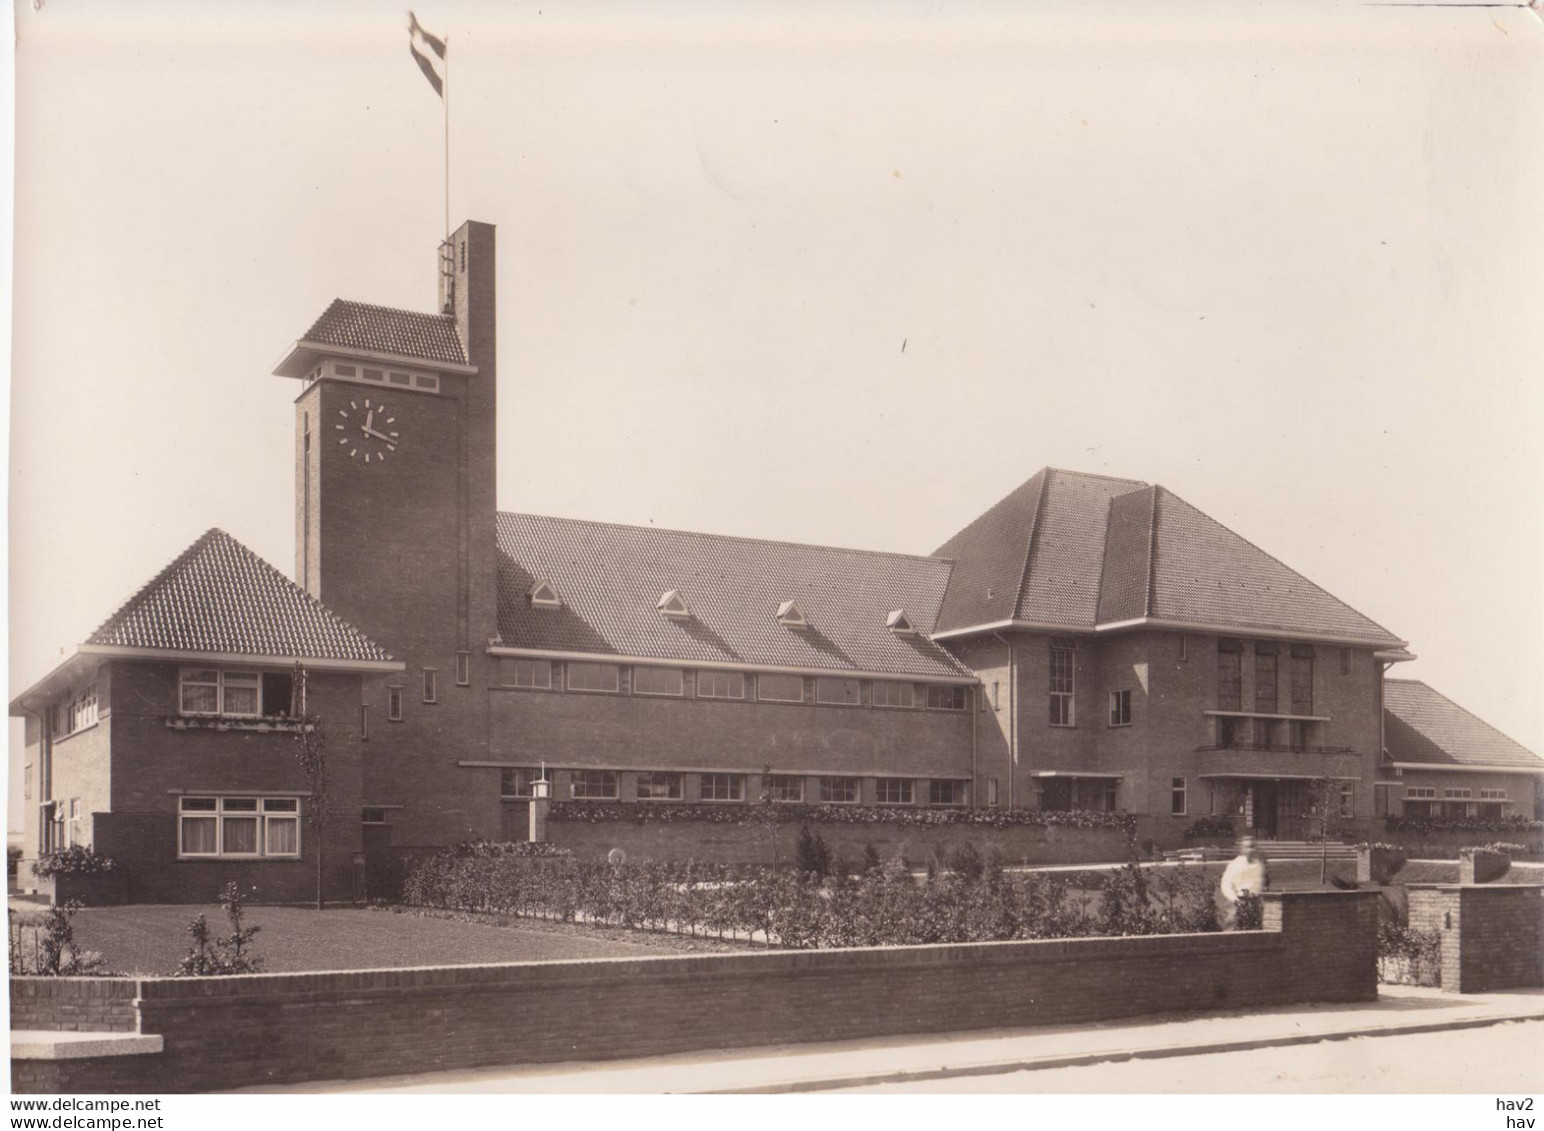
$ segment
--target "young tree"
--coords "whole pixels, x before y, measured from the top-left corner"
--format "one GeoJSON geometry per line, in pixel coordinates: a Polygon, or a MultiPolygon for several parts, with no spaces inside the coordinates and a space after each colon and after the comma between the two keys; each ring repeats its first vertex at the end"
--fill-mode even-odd
{"type": "Polygon", "coordinates": [[[1339,828],[1344,817],[1341,811],[1343,786],[1356,777],[1356,765],[1345,757],[1340,757],[1326,767],[1322,774],[1307,783],[1303,816],[1307,821],[1310,835],[1318,837],[1321,849],[1320,858],[1321,866],[1320,885],[1328,883],[1328,847],[1331,834],[1339,828]]]}
{"type": "Polygon", "coordinates": [[[293,691],[295,709],[293,713],[298,722],[295,751],[297,760],[306,776],[310,792],[309,803],[306,807],[306,825],[315,848],[316,864],[316,882],[315,897],[317,910],[324,910],[325,835],[331,814],[325,733],[320,716],[312,713],[309,708],[306,683],[307,673],[298,660],[295,667],[293,691]]]}

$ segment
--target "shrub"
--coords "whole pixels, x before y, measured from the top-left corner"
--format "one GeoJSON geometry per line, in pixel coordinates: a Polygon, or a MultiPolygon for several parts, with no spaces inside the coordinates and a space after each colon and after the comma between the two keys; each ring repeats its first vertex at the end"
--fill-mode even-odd
{"type": "Polygon", "coordinates": [[[920,884],[899,858],[854,877],[837,872],[822,880],[814,871],[716,865],[639,863],[617,865],[496,853],[460,854],[451,849],[419,862],[405,884],[410,903],[467,912],[580,921],[636,929],[730,936],[783,947],[827,947],[1076,937],[1094,934],[1140,934],[1217,929],[1210,885],[1201,869],[1183,869],[1162,880],[1133,863],[1118,872],[1099,876],[1099,890],[1078,890],[1061,875],[1008,875],[973,850],[956,849],[947,868],[920,884]]]}
{"type": "Polygon", "coordinates": [[[1195,821],[1185,833],[1186,837],[1204,838],[1231,837],[1236,834],[1230,817],[1203,817],[1195,821]]]}
{"type": "Polygon", "coordinates": [[[104,874],[117,868],[117,862],[111,857],[96,853],[92,848],[84,846],[73,846],[42,854],[32,865],[33,874],[41,879],[57,876],[78,876],[104,874]]]}
{"type": "Polygon", "coordinates": [[[811,875],[822,878],[832,874],[832,859],[830,850],[824,839],[817,834],[812,834],[807,826],[801,826],[795,849],[796,870],[802,875],[811,875]]]}
{"type": "Polygon", "coordinates": [[[14,911],[10,910],[8,931],[9,969],[12,974],[47,976],[83,976],[102,975],[102,958],[99,953],[78,948],[74,937],[72,920],[83,904],[74,900],[48,908],[40,921],[28,922],[18,919],[14,911]]]}
{"type": "Polygon", "coordinates": [[[1237,930],[1260,930],[1263,926],[1263,898],[1258,894],[1250,892],[1239,893],[1236,908],[1235,926],[1237,930]]]}
{"type": "Polygon", "coordinates": [[[246,953],[261,926],[243,927],[245,898],[238,885],[233,882],[225,885],[221,892],[221,905],[227,916],[231,934],[211,940],[211,931],[202,912],[191,922],[187,932],[194,940],[173,976],[220,976],[262,972],[263,961],[246,953]]]}
{"type": "Polygon", "coordinates": [[[1386,818],[1386,827],[1391,831],[1405,831],[1419,833],[1457,831],[1533,831],[1544,829],[1544,822],[1520,815],[1490,818],[1472,817],[1415,817],[1391,816],[1386,818]]]}
{"type": "Polygon", "coordinates": [[[1380,924],[1378,939],[1378,957],[1379,979],[1383,983],[1437,986],[1441,985],[1441,938],[1438,932],[1421,930],[1388,922],[1380,924]]]}

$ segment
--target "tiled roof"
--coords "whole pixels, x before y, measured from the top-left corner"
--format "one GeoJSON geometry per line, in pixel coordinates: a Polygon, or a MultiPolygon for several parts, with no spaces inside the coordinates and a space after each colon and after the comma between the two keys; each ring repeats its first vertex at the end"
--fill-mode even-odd
{"type": "Polygon", "coordinates": [[[1111,500],[1146,485],[1137,481],[1048,469],[1046,498],[1037,524],[1017,616],[1023,620],[1092,628],[1097,621],[1097,607],[1111,500]]]}
{"type": "Polygon", "coordinates": [[[1044,468],[937,549],[934,556],[955,561],[955,570],[936,630],[940,632],[1017,618],[1092,629],[1095,619],[1109,499],[1144,486],[1137,481],[1044,468]]]}
{"type": "MultiPolygon", "coordinates": [[[[1357,640],[1380,645],[1397,645],[1401,642],[1387,630],[1161,486],[1142,493],[1153,519],[1150,616],[1158,619],[1293,632],[1357,640]]],[[[1127,517],[1139,518],[1143,507],[1135,507],[1127,517]]]]}
{"type": "Polygon", "coordinates": [[[1384,680],[1385,744],[1393,761],[1456,765],[1495,766],[1544,770],[1544,760],[1419,680],[1384,680]]]}
{"type": "Polygon", "coordinates": [[[951,538],[932,555],[956,563],[935,630],[942,631],[1009,620],[1013,617],[1028,556],[1030,543],[1048,472],[1043,469],[951,538]]]}
{"type": "Polygon", "coordinates": [[[212,528],[135,594],[88,638],[87,644],[154,649],[367,662],[389,661],[392,656],[230,535],[212,528]]]}
{"type": "Polygon", "coordinates": [[[936,556],[954,560],[954,572],[936,632],[1013,619],[1083,629],[1145,617],[1238,628],[1341,638],[1388,646],[1401,643],[1392,634],[1164,488],[1134,481],[1045,468],[936,551],[936,556]]]}
{"type": "Polygon", "coordinates": [[[896,635],[885,626],[889,612],[902,608],[919,628],[933,624],[949,578],[950,563],[936,559],[528,515],[503,513],[498,516],[499,642],[507,646],[711,663],[743,663],[931,677],[969,675],[941,648],[920,635],[896,635]],[[562,602],[560,609],[533,608],[526,596],[538,579],[552,582],[562,602]],[[667,617],[655,608],[663,593],[678,589],[692,612],[688,618],[667,617]],[[808,620],[808,628],[790,628],[775,620],[779,605],[792,599],[808,620]]]}
{"type": "Polygon", "coordinates": [[[303,340],[353,349],[395,354],[431,361],[465,364],[466,359],[453,316],[422,313],[335,299],[304,336],[303,340]]]}

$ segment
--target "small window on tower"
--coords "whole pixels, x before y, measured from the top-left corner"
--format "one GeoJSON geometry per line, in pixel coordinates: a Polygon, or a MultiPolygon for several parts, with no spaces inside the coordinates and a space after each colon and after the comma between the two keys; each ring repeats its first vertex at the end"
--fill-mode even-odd
{"type": "Polygon", "coordinates": [[[470,652],[458,652],[456,656],[456,684],[466,686],[470,684],[470,652]]]}
{"type": "Polygon", "coordinates": [[[437,670],[425,668],[423,672],[423,703],[433,703],[437,701],[437,670]]]}
{"type": "Polygon", "coordinates": [[[401,687],[388,687],[388,721],[403,721],[403,696],[401,687]]]}

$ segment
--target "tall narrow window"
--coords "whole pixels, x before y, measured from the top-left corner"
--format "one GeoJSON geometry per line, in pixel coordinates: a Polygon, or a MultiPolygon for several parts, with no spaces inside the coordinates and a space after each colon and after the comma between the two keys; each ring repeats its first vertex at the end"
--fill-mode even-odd
{"type": "Polygon", "coordinates": [[[437,701],[437,669],[424,668],[423,673],[423,679],[422,698],[424,703],[433,703],[437,701]]]}
{"type": "Polygon", "coordinates": [[[1186,779],[1182,777],[1173,777],[1171,781],[1171,814],[1182,816],[1187,814],[1187,792],[1186,779]]]}
{"type": "Polygon", "coordinates": [[[1350,670],[1350,665],[1351,649],[1343,646],[1340,650],[1340,670],[1341,674],[1348,674],[1350,670]]]}
{"type": "Polygon", "coordinates": [[[1129,688],[1110,692],[1110,704],[1109,725],[1113,727],[1129,726],[1131,722],[1131,693],[1129,688]]]}
{"type": "Polygon", "coordinates": [[[360,706],[360,734],[361,740],[368,740],[369,736],[369,704],[362,703],[360,706]]]}
{"type": "Polygon", "coordinates": [[[998,797],[999,779],[995,777],[989,777],[986,782],[987,788],[987,806],[993,808],[997,807],[999,803],[998,797]]]}
{"type": "Polygon", "coordinates": [[[1237,711],[1242,709],[1241,689],[1242,685],[1241,670],[1242,648],[1238,641],[1220,637],[1217,642],[1218,660],[1218,709],[1237,711]]]}
{"type": "Polygon", "coordinates": [[[1258,642],[1255,646],[1255,680],[1254,709],[1258,712],[1275,714],[1278,709],[1277,671],[1277,646],[1272,643],[1258,642]]]}
{"type": "Polygon", "coordinates": [[[1068,638],[1052,637],[1049,654],[1049,723],[1053,726],[1073,726],[1075,722],[1075,642],[1068,638]]]}
{"type": "Polygon", "coordinates": [[[470,682],[470,653],[465,651],[456,653],[456,664],[455,673],[456,683],[461,686],[468,686],[470,682]]]}
{"type": "Polygon", "coordinates": [[[1293,644],[1291,650],[1291,713],[1298,715],[1311,715],[1313,711],[1313,694],[1314,650],[1312,645],[1293,644]]]}
{"type": "Polygon", "coordinates": [[[388,699],[388,721],[403,721],[403,688],[394,686],[387,689],[388,699]]]}

